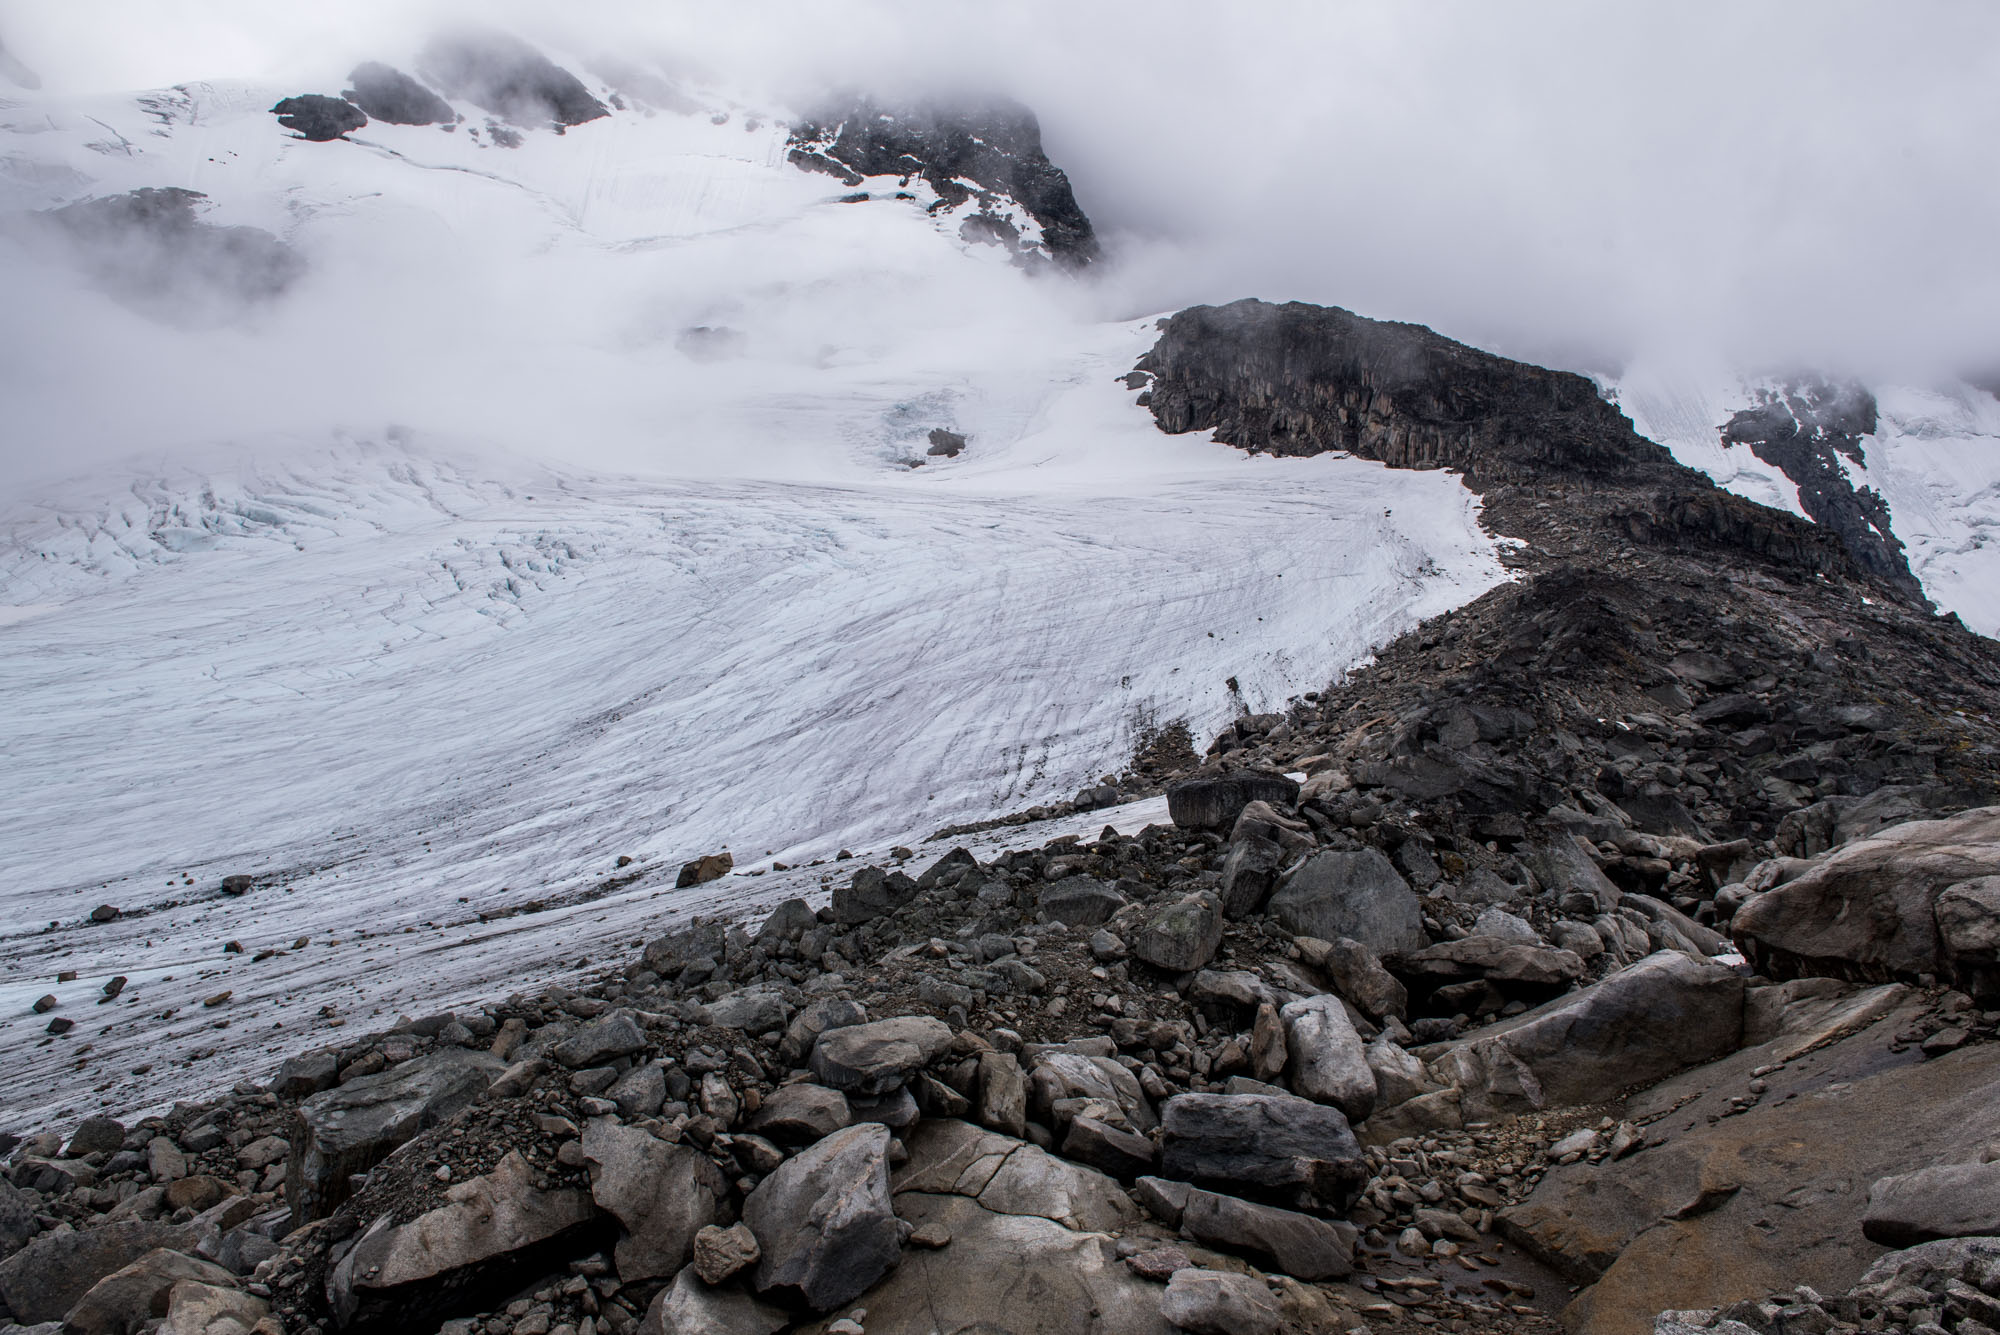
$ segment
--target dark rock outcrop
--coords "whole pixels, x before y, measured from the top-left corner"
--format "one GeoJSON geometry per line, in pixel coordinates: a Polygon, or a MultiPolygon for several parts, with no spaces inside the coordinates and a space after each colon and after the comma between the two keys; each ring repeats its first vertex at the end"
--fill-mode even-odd
{"type": "Polygon", "coordinates": [[[377,62],[360,64],[349,76],[352,87],[345,91],[345,98],[374,120],[404,125],[451,124],[457,120],[456,114],[448,103],[435,92],[404,72],[377,62]]]}
{"type": "Polygon", "coordinates": [[[151,188],[80,202],[34,216],[92,279],[118,299],[151,315],[177,323],[206,323],[246,305],[272,300],[286,291],[305,272],[305,263],[295,250],[272,234],[250,227],[213,225],[202,221],[197,210],[207,195],[182,188],[151,188]]]}
{"type": "Polygon", "coordinates": [[[494,30],[465,32],[430,43],[421,57],[420,68],[429,80],[451,96],[463,98],[516,125],[570,127],[598,119],[610,114],[577,77],[519,39],[494,30]]]}
{"type": "Polygon", "coordinates": [[[1013,200],[1041,225],[1043,243],[1052,259],[1077,268],[1097,258],[1098,244],[1091,223],[1076,202],[1068,177],[1050,161],[1042,147],[1039,124],[1031,111],[1006,101],[971,110],[930,106],[890,112],[864,99],[794,126],[790,159],[802,168],[830,173],[852,186],[871,176],[922,177],[951,208],[975,197],[962,182],[970,179],[991,195],[1013,200]]]}
{"type": "Polygon", "coordinates": [[[340,97],[315,94],[286,97],[271,108],[282,126],[309,141],[324,142],[342,138],[348,133],[367,125],[368,117],[358,107],[340,97]]]}
{"type": "Polygon", "coordinates": [[[1876,432],[1879,414],[1874,396],[1857,382],[1835,383],[1816,378],[1802,378],[1759,390],[1755,404],[1736,413],[1718,432],[1724,446],[1747,445],[1758,458],[1779,468],[1797,487],[1800,505],[1813,520],[1835,533],[1856,561],[1872,573],[1905,586],[1911,594],[1920,596],[1920,588],[1909,569],[1902,542],[1893,534],[1887,501],[1872,488],[1854,486],[1839,460],[1843,457],[1860,466],[1867,464],[1861,439],[1876,432]]]}

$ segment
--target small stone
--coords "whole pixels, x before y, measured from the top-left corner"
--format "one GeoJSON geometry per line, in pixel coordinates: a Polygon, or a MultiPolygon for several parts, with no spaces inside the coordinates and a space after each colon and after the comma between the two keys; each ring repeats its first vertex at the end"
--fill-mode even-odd
{"type": "Polygon", "coordinates": [[[1126,1259],[1126,1264],[1134,1272],[1143,1278],[1165,1282],[1176,1272],[1191,1267],[1193,1263],[1185,1251],[1177,1247],[1167,1246],[1140,1252],[1126,1259]]]}
{"type": "Polygon", "coordinates": [[[74,1021],[61,1017],[57,1017],[50,1020],[45,1032],[54,1035],[60,1035],[65,1034],[74,1027],[74,1021]]]}
{"type": "Polygon", "coordinates": [[[952,1241],[950,1232],[941,1222],[933,1220],[918,1227],[911,1234],[908,1241],[911,1245],[919,1248],[932,1250],[941,1249],[952,1241]]]}
{"type": "Polygon", "coordinates": [[[99,906],[93,909],[90,915],[91,921],[98,923],[107,923],[118,920],[122,915],[122,910],[109,904],[99,906]]]}
{"type": "Polygon", "coordinates": [[[36,1014],[43,1014],[55,1008],[59,1003],[58,998],[52,994],[45,995],[34,1002],[31,1009],[36,1014]]]}
{"type": "Polygon", "coordinates": [[[760,1259],[761,1251],[756,1237],[747,1226],[739,1222],[727,1228],[711,1224],[699,1229],[693,1239],[693,1266],[703,1281],[712,1286],[720,1284],[760,1259]]]}

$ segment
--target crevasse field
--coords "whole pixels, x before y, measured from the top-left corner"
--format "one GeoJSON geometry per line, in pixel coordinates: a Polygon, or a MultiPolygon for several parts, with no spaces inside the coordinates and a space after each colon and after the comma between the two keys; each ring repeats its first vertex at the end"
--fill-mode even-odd
{"type": "MultiPolygon", "coordinates": [[[[1396,473],[1356,459],[1251,460],[1199,437],[1163,437],[1120,378],[1152,341],[1151,319],[1107,318],[1087,284],[1024,272],[997,249],[967,243],[920,182],[869,181],[869,199],[785,162],[783,128],[711,94],[694,113],[641,108],[507,149],[460,131],[371,124],[349,144],[292,140],[266,111],[286,89],[198,85],[137,98],[25,100],[0,110],[6,208],[37,208],[153,185],[204,190],[211,222],[261,227],[289,239],[313,266],[298,288],[248,319],[165,327],[0,239],[21,290],[1,319],[18,356],[0,374],[11,430],[38,444],[36,475],[7,480],[0,569],[0,1120],[35,1122],[260,1075],[261,1054],[616,962],[639,940],[698,910],[747,916],[792,894],[819,894],[831,868],[769,869],[917,842],[936,829],[1061,798],[1121,767],[1149,728],[1182,719],[1202,738],[1240,708],[1273,709],[1367,657],[1371,647],[1505,578],[1470,494],[1446,473],[1396,473]],[[740,874],[688,892],[671,889],[681,861],[727,846],[740,874]],[[53,1046],[28,1004],[50,990],[89,1020],[53,1046]],[[970,438],[956,460],[924,455],[937,426],[970,438]],[[82,1005],[116,974],[128,985],[94,1014],[82,1005]],[[221,876],[259,876],[248,897],[220,897],[221,876]]],[[[1147,803],[1009,835],[1012,839],[1163,818],[1147,803]]]]}

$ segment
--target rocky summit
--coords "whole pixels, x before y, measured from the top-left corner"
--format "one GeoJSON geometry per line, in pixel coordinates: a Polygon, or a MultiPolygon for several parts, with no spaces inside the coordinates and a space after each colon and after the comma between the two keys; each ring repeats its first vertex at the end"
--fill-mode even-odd
{"type": "MultiPolygon", "coordinates": [[[[562,980],[389,1020],[270,1029],[266,1062],[225,1091],[0,1130],[0,1330],[56,1335],[1306,1335],[1311,1332],[1573,1335],[1995,1335],[2000,1307],[2000,647],[1928,602],[1875,496],[1847,483],[1874,402],[1804,381],[1721,428],[1802,482],[1807,518],[1733,495],[1643,436],[1591,381],[1331,307],[1246,301],[1174,313],[1097,368],[1150,447],[1369,460],[1391,473],[1452,471],[1507,568],[1447,612],[1409,618],[1356,667],[1262,711],[1246,702],[1207,736],[1166,718],[1073,798],[946,830],[879,856],[825,858],[810,896],[769,895],[776,855],[703,845],[667,862],[642,931],[584,955],[565,933],[645,874],[478,922],[573,964],[562,980]]],[[[833,177],[846,205],[888,196],[1054,282],[1099,258],[1099,240],[1024,108],[884,110],[859,99],[782,132],[783,186],[833,177]]],[[[540,157],[632,115],[625,97],[501,33],[433,42],[413,69],[362,63],[344,94],[299,93],[269,107],[290,154],[376,154],[359,131],[422,127],[540,157]]],[[[35,244],[80,255],[124,301],[176,309],[190,299],[148,279],[158,255],[195,256],[260,306],[304,280],[304,261],[276,234],[202,221],[203,194],[151,187],[27,215],[35,244]]],[[[19,991],[45,1046],[88,1038],[41,982],[19,991]]],[[[233,873],[209,901],[245,911],[293,892],[280,876],[233,873]]],[[[508,561],[505,587],[586,554],[553,541],[508,561]]],[[[986,444],[922,418],[940,468],[986,444]]],[[[224,988],[198,1009],[216,1029],[257,1013],[224,988]]],[[[650,707],[651,687],[590,725],[650,707]]]]}

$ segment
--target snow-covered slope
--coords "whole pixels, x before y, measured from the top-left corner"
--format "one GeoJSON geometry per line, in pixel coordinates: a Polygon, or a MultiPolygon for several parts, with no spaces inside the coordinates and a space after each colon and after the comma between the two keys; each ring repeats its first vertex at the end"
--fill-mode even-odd
{"type": "MultiPolygon", "coordinates": [[[[1835,449],[1823,452],[1839,478],[1858,495],[1868,489],[1881,497],[1911,573],[1941,610],[1957,613],[1969,627],[1989,636],[2000,635],[2000,398],[1970,384],[1954,383],[1932,388],[1877,384],[1862,391],[1873,404],[1873,429],[1853,438],[1861,460],[1835,449]]],[[[1705,472],[1721,485],[1751,499],[1812,518],[1797,484],[1780,466],[1759,458],[1748,444],[1730,443],[1723,432],[1735,418],[1781,391],[1781,381],[1748,376],[1676,374],[1641,365],[1608,389],[1641,433],[1669,447],[1681,462],[1705,472]]]]}
{"type": "Polygon", "coordinates": [[[1473,598],[1504,575],[1458,480],[1347,459],[1251,460],[1196,437],[1162,437],[1121,378],[1154,337],[1152,321],[1099,320],[1087,289],[978,242],[920,180],[870,179],[862,190],[788,164],[782,127],[717,97],[621,112],[504,148],[474,106],[457,130],[372,124],[344,143],[291,139],[266,110],[287,90],[203,86],[132,99],[14,105],[0,144],[14,207],[49,208],[139,188],[203,190],[212,223],[267,229],[307,264],[281,295],[218,312],[89,282],[28,225],[0,243],[23,294],[0,317],[11,350],[0,385],[44,476],[11,478],[0,530],[0,1078],[0,1124],[208,1087],[249,1073],[271,1026],[290,1036],[513,991],[613,953],[701,905],[731,911],[822,886],[817,871],[749,875],[1063,797],[1119,768],[1149,727],[1184,718],[1197,733],[1325,682],[1419,618],[1473,598]],[[743,875],[698,891],[668,894],[681,860],[729,846],[743,875]],[[29,1002],[50,990],[82,1026],[48,1048],[29,1002]],[[82,1006],[115,973],[133,982],[104,1012],[82,1006]],[[934,429],[968,438],[957,457],[928,454],[934,429]],[[233,873],[259,878],[241,900],[218,895],[233,873]]]}

